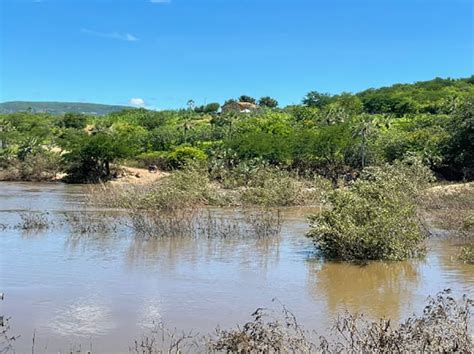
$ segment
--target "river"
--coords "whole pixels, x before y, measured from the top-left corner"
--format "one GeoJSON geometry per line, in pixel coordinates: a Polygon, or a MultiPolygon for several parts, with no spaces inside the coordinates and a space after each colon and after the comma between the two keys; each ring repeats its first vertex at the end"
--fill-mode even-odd
{"type": "Polygon", "coordinates": [[[372,319],[387,315],[396,321],[421,310],[426,296],[451,287],[457,295],[474,293],[474,266],[458,263],[454,258],[456,251],[456,243],[436,236],[428,242],[430,251],[425,259],[394,263],[374,262],[366,266],[325,262],[315,257],[312,244],[304,235],[307,229],[306,209],[285,209],[281,236],[268,239],[201,239],[179,238],[146,241],[135,237],[129,229],[123,228],[112,234],[71,235],[67,227],[55,227],[39,232],[27,232],[11,227],[19,222],[19,212],[27,210],[48,212],[51,220],[60,219],[61,212],[78,210],[84,206],[86,187],[60,184],[13,183],[1,182],[0,187],[0,223],[7,226],[0,234],[0,292],[5,293],[5,299],[0,305],[0,314],[10,317],[10,335],[21,335],[14,344],[19,353],[31,352],[33,333],[37,352],[65,352],[80,345],[97,353],[127,353],[134,340],[151,329],[154,322],[163,321],[169,328],[194,329],[202,333],[211,332],[216,326],[231,327],[250,319],[249,315],[258,307],[279,307],[271,300],[276,298],[295,314],[304,327],[326,333],[337,315],[344,310],[366,312],[372,319]]]}

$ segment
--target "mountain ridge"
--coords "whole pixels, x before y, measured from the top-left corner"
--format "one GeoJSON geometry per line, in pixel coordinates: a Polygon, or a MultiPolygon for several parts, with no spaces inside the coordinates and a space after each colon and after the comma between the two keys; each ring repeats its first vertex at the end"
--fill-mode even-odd
{"type": "Polygon", "coordinates": [[[135,107],[118,105],[111,105],[95,103],[71,102],[47,101],[9,101],[0,103],[0,114],[6,114],[20,112],[30,111],[34,113],[47,113],[55,115],[59,115],[67,113],[78,113],[90,115],[96,115],[100,116],[126,109],[132,109],[135,107]]]}

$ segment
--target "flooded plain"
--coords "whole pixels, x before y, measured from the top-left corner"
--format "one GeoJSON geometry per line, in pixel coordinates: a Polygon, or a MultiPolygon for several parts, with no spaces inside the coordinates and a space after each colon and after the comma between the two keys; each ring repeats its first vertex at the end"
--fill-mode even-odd
{"type": "Polygon", "coordinates": [[[474,294],[474,266],[455,261],[456,243],[436,236],[428,241],[430,251],[425,259],[402,262],[374,262],[364,266],[342,263],[323,262],[315,254],[311,242],[304,236],[308,227],[306,219],[307,209],[287,209],[283,211],[284,220],[280,236],[264,239],[242,238],[218,238],[214,239],[170,238],[158,240],[145,240],[138,238],[127,227],[120,227],[113,233],[72,234],[67,227],[59,226],[37,232],[27,232],[11,227],[20,221],[19,213],[26,210],[48,212],[51,220],[60,220],[62,213],[80,210],[85,205],[85,186],[1,182],[0,187],[0,223],[7,226],[0,233],[0,292],[5,293],[5,299],[0,305],[0,314],[10,317],[11,335],[20,335],[15,344],[18,353],[31,352],[33,334],[37,352],[63,352],[79,346],[101,353],[126,353],[133,342],[153,327],[153,323],[162,321],[169,327],[185,330],[194,329],[203,334],[212,331],[216,326],[231,327],[250,319],[249,315],[258,307],[275,307],[272,299],[276,298],[295,314],[305,328],[327,333],[338,313],[345,310],[363,312],[374,318],[385,316],[398,320],[421,310],[426,297],[449,287],[457,294],[474,294]]]}

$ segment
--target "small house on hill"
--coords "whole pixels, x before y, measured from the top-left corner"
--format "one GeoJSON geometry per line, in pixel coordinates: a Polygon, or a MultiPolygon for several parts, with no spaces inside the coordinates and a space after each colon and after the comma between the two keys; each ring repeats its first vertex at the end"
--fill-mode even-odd
{"type": "Polygon", "coordinates": [[[222,113],[236,112],[237,113],[248,113],[255,112],[258,108],[259,107],[255,104],[247,102],[235,101],[231,101],[229,102],[228,102],[222,106],[222,113]]]}

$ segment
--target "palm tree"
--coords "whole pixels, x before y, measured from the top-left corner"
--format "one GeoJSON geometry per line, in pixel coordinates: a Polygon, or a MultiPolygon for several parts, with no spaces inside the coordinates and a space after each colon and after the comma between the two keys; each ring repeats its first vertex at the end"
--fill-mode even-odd
{"type": "Polygon", "coordinates": [[[360,120],[354,127],[352,136],[355,138],[360,136],[361,140],[361,167],[364,168],[366,163],[367,147],[368,142],[368,138],[377,130],[383,127],[389,128],[391,120],[391,117],[386,115],[380,116],[374,116],[366,114],[360,116],[360,120]]]}

